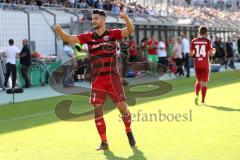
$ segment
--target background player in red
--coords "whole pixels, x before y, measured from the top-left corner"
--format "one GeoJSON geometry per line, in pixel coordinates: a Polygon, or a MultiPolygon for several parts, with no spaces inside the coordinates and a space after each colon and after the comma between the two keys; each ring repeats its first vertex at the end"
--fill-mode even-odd
{"type": "Polygon", "coordinates": [[[192,40],[191,45],[190,52],[190,56],[193,56],[194,58],[194,62],[196,77],[196,81],[195,90],[196,94],[195,103],[197,105],[199,105],[199,93],[201,89],[202,97],[202,104],[206,103],[205,102],[205,98],[207,90],[207,82],[209,81],[210,71],[210,67],[209,56],[213,56],[215,52],[215,50],[212,46],[211,42],[208,38],[207,40],[207,34],[208,30],[207,27],[203,26],[202,25],[199,29],[199,37],[196,38],[192,40]]]}
{"type": "Polygon", "coordinates": [[[106,134],[106,127],[105,122],[103,116],[103,106],[105,102],[106,96],[109,95],[113,102],[117,104],[118,108],[122,115],[122,119],[125,125],[125,128],[128,139],[131,146],[135,146],[135,140],[131,128],[131,115],[127,107],[125,94],[123,90],[120,77],[119,70],[116,59],[116,55],[117,41],[123,39],[121,38],[127,37],[134,32],[134,27],[131,21],[128,16],[124,13],[120,13],[120,18],[125,21],[126,27],[122,29],[106,29],[105,22],[106,24],[106,14],[104,10],[94,9],[92,15],[92,23],[94,32],[89,32],[79,35],[69,35],[63,31],[60,25],[56,25],[55,28],[56,33],[60,36],[63,41],[73,43],[80,43],[88,45],[89,57],[90,62],[92,66],[92,77],[91,88],[90,103],[94,106],[95,122],[97,129],[101,139],[101,144],[96,150],[101,150],[108,149],[108,144],[106,134]]]}

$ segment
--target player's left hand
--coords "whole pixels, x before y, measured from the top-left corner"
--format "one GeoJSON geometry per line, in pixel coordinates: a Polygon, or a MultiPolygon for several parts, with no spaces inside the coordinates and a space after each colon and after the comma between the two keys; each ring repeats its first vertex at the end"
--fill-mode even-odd
{"type": "Polygon", "coordinates": [[[128,15],[124,12],[120,12],[120,19],[125,20],[129,19],[128,18],[128,15]]]}

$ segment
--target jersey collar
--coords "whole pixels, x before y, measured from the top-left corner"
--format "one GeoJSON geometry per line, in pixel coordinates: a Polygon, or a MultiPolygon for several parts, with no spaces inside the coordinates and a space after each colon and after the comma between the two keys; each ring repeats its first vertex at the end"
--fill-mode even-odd
{"type": "Polygon", "coordinates": [[[98,39],[103,37],[109,34],[109,31],[106,29],[104,33],[101,35],[99,35],[95,32],[93,32],[93,37],[94,39],[98,39]]]}

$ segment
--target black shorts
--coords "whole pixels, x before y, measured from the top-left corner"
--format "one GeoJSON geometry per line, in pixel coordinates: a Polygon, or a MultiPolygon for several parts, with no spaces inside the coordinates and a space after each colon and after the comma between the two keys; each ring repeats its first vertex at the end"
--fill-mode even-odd
{"type": "Polygon", "coordinates": [[[167,57],[158,57],[159,60],[158,63],[164,66],[167,66],[168,64],[167,57]]]}

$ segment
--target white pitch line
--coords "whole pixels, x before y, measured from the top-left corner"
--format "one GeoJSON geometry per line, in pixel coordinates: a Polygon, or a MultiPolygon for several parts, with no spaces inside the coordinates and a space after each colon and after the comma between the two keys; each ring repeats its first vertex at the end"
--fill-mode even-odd
{"type": "Polygon", "coordinates": [[[48,111],[50,112],[45,112],[33,114],[28,115],[20,117],[10,119],[2,120],[1,119],[0,124],[3,123],[14,121],[19,120],[26,119],[39,116],[46,115],[51,113],[55,113],[52,111],[48,111]]]}

